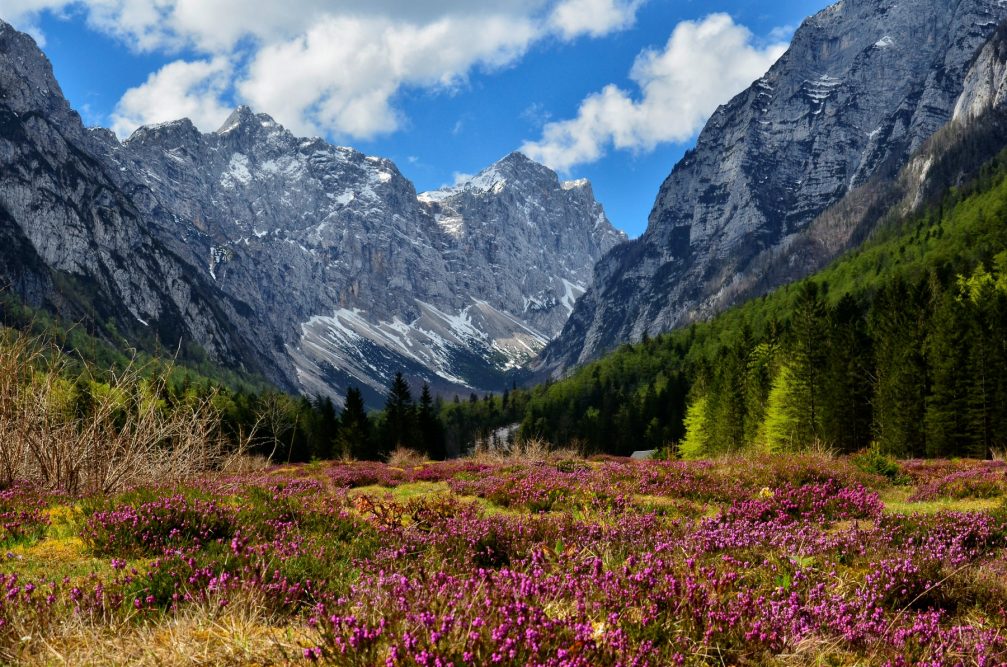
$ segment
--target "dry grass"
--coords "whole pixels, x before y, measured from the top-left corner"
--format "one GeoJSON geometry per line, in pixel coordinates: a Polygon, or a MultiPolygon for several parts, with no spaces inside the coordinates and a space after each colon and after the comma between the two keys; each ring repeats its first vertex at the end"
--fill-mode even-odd
{"type": "Polygon", "coordinates": [[[988,512],[996,509],[1002,505],[1003,499],[999,497],[993,498],[968,498],[960,499],[944,498],[928,501],[909,501],[915,491],[913,488],[895,487],[884,490],[880,495],[887,514],[932,514],[942,512],[988,512]]]}
{"type": "Polygon", "coordinates": [[[265,612],[260,602],[250,595],[230,600],[227,606],[209,604],[189,606],[174,616],[164,616],[146,620],[134,618],[114,624],[98,623],[69,616],[63,624],[48,628],[43,637],[33,633],[26,627],[20,645],[4,658],[21,665],[124,665],[153,666],[170,665],[187,666],[303,664],[303,649],[316,644],[311,630],[297,619],[276,619],[265,612]]]}
{"type": "Polygon", "coordinates": [[[270,468],[271,465],[266,456],[248,454],[243,451],[237,451],[225,459],[220,467],[220,472],[226,475],[248,475],[264,471],[270,468]]]}
{"type": "Polygon", "coordinates": [[[414,450],[403,447],[399,447],[390,453],[387,459],[387,465],[394,468],[409,469],[418,467],[428,463],[426,457],[414,450]]]}
{"type": "Polygon", "coordinates": [[[485,442],[478,442],[473,452],[468,458],[476,463],[495,464],[535,463],[551,461],[582,459],[580,452],[575,449],[569,448],[557,449],[543,439],[535,438],[492,446],[485,442]]]}

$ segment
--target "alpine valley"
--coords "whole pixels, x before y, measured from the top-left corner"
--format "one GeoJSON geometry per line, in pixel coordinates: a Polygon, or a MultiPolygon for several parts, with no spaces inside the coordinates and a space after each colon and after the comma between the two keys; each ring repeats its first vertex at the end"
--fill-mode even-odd
{"type": "MultiPolygon", "coordinates": [[[[391,161],[291,133],[268,115],[241,106],[214,132],[231,105],[185,110],[196,118],[139,128],[127,139],[81,124],[34,39],[0,22],[0,535],[0,665],[249,665],[583,667],[872,665],[946,667],[1007,665],[1007,0],[841,0],[806,20],[771,69],[716,111],[657,193],[646,233],[631,241],[614,229],[586,180],[568,180],[517,152],[443,190],[419,193],[391,161]]],[[[582,101],[574,120],[542,121],[542,147],[571,131],[586,155],[602,135],[619,150],[634,127],[674,120],[707,89],[727,100],[728,68],[745,59],[744,80],[762,73],[783,49],[750,32],[823,6],[791,1],[500,0],[496,2],[0,0],[54,45],[72,33],[74,53],[115,33],[117,86],[147,54],[136,43],[168,37],[209,41],[152,58],[186,58],[233,37],[245,52],[220,86],[244,100],[258,59],[281,57],[285,89],[315,94],[353,68],[391,88],[411,85],[399,67],[423,69],[422,95],[393,100],[422,130],[388,140],[460,162],[470,135],[450,130],[459,108],[482,109],[473,130],[510,142],[514,109],[544,87],[583,87],[612,71],[614,55],[629,44],[638,98],[612,84],[582,101]],[[461,102],[425,90],[451,81],[466,50],[501,40],[519,51],[533,32],[538,38],[508,71],[475,69],[461,102]],[[720,36],[707,48],[674,48],[703,30],[720,36]],[[293,68],[311,61],[309,90],[293,68]],[[667,50],[648,46],[672,30],[667,50]]],[[[193,72],[175,59],[129,91],[167,105],[158,76],[193,72]]],[[[624,156],[599,158],[598,187],[624,156]]],[[[527,115],[546,118],[563,103],[557,98],[527,115]]]]}
{"type": "Polygon", "coordinates": [[[23,302],[145,346],[175,348],[260,377],[287,391],[342,400],[348,386],[361,385],[366,401],[376,408],[395,373],[430,384],[435,394],[499,391],[521,377],[559,378],[625,344],[696,322],[813,273],[870,237],[884,222],[919,209],[974,174],[999,151],[1007,134],[1001,111],[1007,94],[1004,22],[1007,5],[999,0],[908,3],[842,0],[803,22],[783,58],[746,90],[718,110],[658,192],[646,233],[632,242],[611,226],[588,181],[569,181],[516,152],[469,179],[433,192],[418,193],[392,162],[318,139],[296,137],[268,116],[240,106],[215,133],[201,133],[188,119],[141,128],[122,143],[108,129],[86,128],[61,94],[49,63],[32,39],[6,24],[0,25],[0,277],[23,302]]]}
{"type": "Polygon", "coordinates": [[[560,329],[591,278],[594,262],[626,237],[611,226],[587,181],[561,182],[552,171],[515,153],[456,186],[418,195],[392,162],[314,139],[297,138],[267,116],[239,107],[216,133],[202,134],[187,120],[141,128],[121,144],[107,129],[85,129],[62,95],[49,64],[31,38],[0,24],[0,234],[0,269],[6,282],[33,306],[54,309],[69,318],[92,318],[138,341],[152,332],[163,345],[195,344],[217,362],[256,372],[286,390],[341,399],[349,383],[360,385],[374,404],[397,370],[444,393],[503,389],[505,373],[531,359],[560,329]]]}

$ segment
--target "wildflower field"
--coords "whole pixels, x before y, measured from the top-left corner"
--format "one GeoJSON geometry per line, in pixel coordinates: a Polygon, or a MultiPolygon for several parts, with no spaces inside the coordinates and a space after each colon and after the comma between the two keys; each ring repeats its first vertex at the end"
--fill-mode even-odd
{"type": "Polygon", "coordinates": [[[1007,463],[970,461],[906,462],[881,467],[869,459],[797,455],[694,462],[558,459],[485,462],[468,460],[397,467],[373,463],[330,463],[271,468],[239,476],[210,477],[172,488],[142,487],[106,497],[71,497],[18,485],[0,494],[0,663],[31,664],[634,665],[886,664],[989,665],[1007,663],[1007,463]]]}

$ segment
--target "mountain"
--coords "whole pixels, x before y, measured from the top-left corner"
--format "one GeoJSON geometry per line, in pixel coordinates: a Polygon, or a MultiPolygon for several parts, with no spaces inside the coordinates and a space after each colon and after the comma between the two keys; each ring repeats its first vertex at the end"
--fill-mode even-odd
{"type": "Polygon", "coordinates": [[[1007,16],[1007,3],[991,0],[900,2],[893,0],[843,0],[803,22],[789,50],[759,81],[716,111],[700,135],[696,146],[678,163],[660,189],[646,232],[637,240],[615,248],[598,263],[592,287],[579,302],[561,334],[534,364],[539,372],[558,375],[621,344],[702,319],[737,302],[806,275],[867,236],[888,212],[894,195],[889,189],[902,170],[935,134],[956,117],[967,118],[965,109],[995,98],[1003,71],[984,65],[983,48],[994,41],[998,26],[1007,16]],[[852,207],[860,217],[846,215],[852,207]]]}
{"type": "Polygon", "coordinates": [[[392,162],[312,138],[297,138],[269,117],[241,106],[215,133],[201,133],[187,119],[139,129],[123,143],[106,129],[85,129],[60,92],[47,60],[31,39],[0,24],[0,155],[5,167],[0,183],[1,232],[11,240],[0,251],[4,280],[29,301],[82,319],[95,316],[132,340],[153,339],[174,348],[181,340],[202,348],[213,360],[259,372],[286,389],[341,398],[348,384],[361,384],[373,404],[379,401],[391,376],[401,370],[442,392],[501,389],[504,373],[530,359],[561,329],[576,297],[587,289],[595,261],[625,238],[610,225],[587,182],[561,182],[554,172],[518,154],[511,154],[465,183],[420,196],[392,162]]]}
{"type": "Polygon", "coordinates": [[[152,233],[133,199],[117,185],[117,176],[91,149],[91,140],[76,113],[71,110],[53,76],[51,67],[32,39],[0,21],[0,175],[0,281],[32,306],[45,307],[71,321],[88,321],[138,340],[153,335],[164,341],[196,341],[221,363],[275,376],[266,359],[257,357],[240,317],[242,304],[233,301],[202,277],[200,271],[152,233]]]}
{"type": "Polygon", "coordinates": [[[625,455],[641,449],[660,449],[684,457],[711,457],[730,453],[829,449],[841,454],[869,450],[899,457],[990,457],[1007,439],[1007,207],[1007,108],[995,105],[996,94],[986,96],[966,125],[957,120],[923,144],[894,182],[865,194],[847,207],[855,214],[874,197],[895,203],[869,239],[806,278],[730,308],[705,321],[619,348],[561,378],[484,402],[446,407],[457,441],[470,443],[496,430],[594,453],[625,455]]]}

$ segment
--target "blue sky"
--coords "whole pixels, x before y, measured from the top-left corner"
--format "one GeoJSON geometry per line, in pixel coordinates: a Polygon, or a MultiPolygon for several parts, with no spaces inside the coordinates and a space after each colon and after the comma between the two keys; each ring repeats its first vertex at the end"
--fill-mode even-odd
{"type": "Polygon", "coordinates": [[[211,130],[234,105],[243,102],[272,115],[299,134],[320,134],[337,143],[393,159],[422,192],[477,172],[512,150],[522,149],[571,178],[590,178],[613,223],[634,237],[642,233],[659,185],[695,138],[695,133],[712,110],[761,74],[782,51],[799,21],[826,6],[825,0],[785,0],[769,3],[752,0],[521,0],[475,3],[466,0],[303,0],[292,13],[289,0],[162,0],[155,11],[147,0],[0,0],[0,16],[39,37],[68,99],[89,124],[113,127],[122,137],[138,124],[190,115],[203,130],[211,130]]]}

